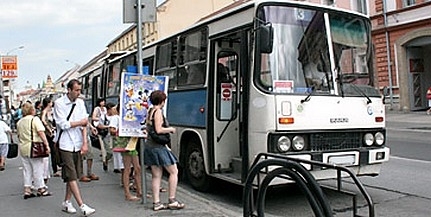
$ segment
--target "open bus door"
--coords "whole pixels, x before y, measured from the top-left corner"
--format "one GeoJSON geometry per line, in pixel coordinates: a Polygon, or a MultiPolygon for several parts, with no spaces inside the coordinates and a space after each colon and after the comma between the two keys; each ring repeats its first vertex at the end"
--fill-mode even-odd
{"type": "MultiPolygon", "coordinates": [[[[241,180],[241,167],[240,136],[238,106],[238,94],[239,92],[237,79],[238,77],[238,54],[231,48],[227,49],[223,47],[218,47],[216,63],[214,64],[215,80],[216,83],[213,90],[215,94],[214,135],[213,139],[214,161],[213,168],[216,172],[216,174],[227,175],[239,181],[241,180]]],[[[223,46],[223,43],[216,43],[223,46]]]]}

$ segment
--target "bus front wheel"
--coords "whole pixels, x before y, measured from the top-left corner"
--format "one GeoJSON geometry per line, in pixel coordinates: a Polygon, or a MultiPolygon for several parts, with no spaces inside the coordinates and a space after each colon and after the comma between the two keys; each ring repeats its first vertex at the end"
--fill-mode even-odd
{"type": "Polygon", "coordinates": [[[210,178],[207,174],[205,170],[204,161],[204,157],[201,148],[199,147],[195,144],[191,144],[187,156],[186,172],[187,176],[188,179],[193,188],[199,191],[208,191],[210,188],[210,178]]]}

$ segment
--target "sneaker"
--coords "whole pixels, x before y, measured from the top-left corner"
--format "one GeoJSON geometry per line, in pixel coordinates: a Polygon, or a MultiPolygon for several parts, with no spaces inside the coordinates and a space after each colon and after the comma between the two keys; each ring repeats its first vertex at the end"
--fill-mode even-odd
{"type": "Polygon", "coordinates": [[[64,201],[62,204],[62,211],[72,214],[76,213],[77,211],[74,207],[70,201],[64,201]]]}
{"type": "Polygon", "coordinates": [[[89,216],[93,214],[94,212],[95,214],[95,209],[94,209],[90,207],[85,204],[82,204],[80,207],[81,213],[85,216],[89,216]]]}

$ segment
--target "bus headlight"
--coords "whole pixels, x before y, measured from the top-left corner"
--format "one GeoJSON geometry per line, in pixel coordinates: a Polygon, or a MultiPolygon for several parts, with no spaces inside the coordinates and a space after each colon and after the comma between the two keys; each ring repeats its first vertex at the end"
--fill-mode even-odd
{"type": "Polygon", "coordinates": [[[305,146],[305,141],[303,137],[301,136],[295,136],[292,140],[292,146],[294,150],[299,151],[303,150],[305,146]]]}
{"type": "Polygon", "coordinates": [[[364,136],[364,141],[365,145],[369,146],[373,145],[374,141],[374,136],[370,133],[366,133],[364,136]]]}
{"type": "Polygon", "coordinates": [[[282,136],[278,139],[277,146],[278,151],[282,152],[286,152],[290,149],[291,145],[291,142],[288,137],[284,136],[282,136]]]}
{"type": "Polygon", "coordinates": [[[380,146],[383,145],[383,144],[385,140],[383,133],[379,132],[377,132],[374,137],[375,137],[375,143],[380,146]]]}

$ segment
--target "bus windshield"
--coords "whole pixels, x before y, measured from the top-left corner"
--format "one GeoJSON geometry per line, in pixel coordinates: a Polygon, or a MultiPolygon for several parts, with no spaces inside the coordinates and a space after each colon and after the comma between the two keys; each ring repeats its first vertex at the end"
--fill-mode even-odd
{"type": "Polygon", "coordinates": [[[378,96],[379,92],[372,87],[373,83],[368,62],[370,49],[369,27],[366,18],[347,14],[336,13],[332,14],[324,11],[319,11],[302,8],[297,8],[281,6],[264,6],[258,13],[259,21],[271,25],[273,29],[273,48],[271,53],[260,53],[260,63],[258,67],[258,85],[265,90],[272,93],[305,94],[312,92],[317,95],[332,95],[338,93],[349,96],[378,96]]]}

